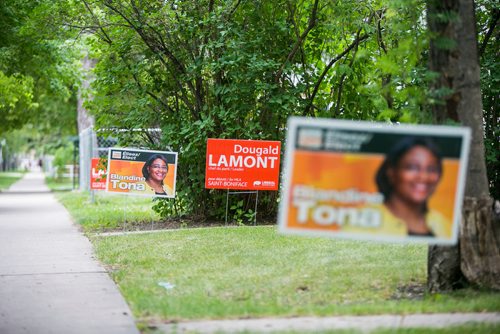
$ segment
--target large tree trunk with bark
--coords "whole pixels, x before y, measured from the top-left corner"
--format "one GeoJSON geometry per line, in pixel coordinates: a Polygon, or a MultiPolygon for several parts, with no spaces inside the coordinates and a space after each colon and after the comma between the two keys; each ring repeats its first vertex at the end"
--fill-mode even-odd
{"type": "Polygon", "coordinates": [[[459,245],[451,247],[433,246],[429,247],[428,268],[428,287],[431,292],[446,291],[462,286],[464,280],[473,285],[496,289],[500,289],[500,224],[494,220],[492,202],[489,194],[484,152],[484,143],[483,120],[474,8],[473,0],[448,0],[442,1],[428,0],[428,22],[432,37],[431,42],[429,68],[441,74],[432,88],[437,92],[448,92],[442,100],[443,103],[435,105],[433,111],[438,123],[450,119],[457,120],[472,129],[472,139],[463,207],[459,245]]]}
{"type": "Polygon", "coordinates": [[[461,263],[461,270],[469,282],[479,286],[500,290],[500,250],[499,246],[500,236],[500,221],[495,221],[492,210],[492,203],[491,199],[486,197],[480,198],[467,197],[464,202],[463,213],[463,223],[461,227],[461,241],[460,245],[461,263]]]}

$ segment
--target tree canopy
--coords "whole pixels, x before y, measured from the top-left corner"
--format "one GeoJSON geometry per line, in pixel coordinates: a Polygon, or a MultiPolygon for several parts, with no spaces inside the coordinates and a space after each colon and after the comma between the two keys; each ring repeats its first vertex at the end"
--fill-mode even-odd
{"type": "Polygon", "coordinates": [[[55,34],[51,35],[45,24],[42,7],[47,5],[42,1],[37,2],[7,0],[0,3],[0,28],[2,32],[0,39],[0,133],[22,128],[27,124],[32,124],[32,131],[39,131],[50,136],[57,136],[74,132],[75,119],[74,94],[77,88],[79,72],[79,53],[74,41],[63,38],[63,34],[55,34]]]}
{"type": "MultiPolygon", "coordinates": [[[[96,60],[93,80],[85,106],[95,116],[97,128],[162,128],[161,140],[146,137],[151,148],[170,148],[181,153],[177,202],[159,202],[157,208],[165,214],[172,211],[220,217],[223,194],[203,189],[205,140],[210,137],[225,138],[283,140],[289,115],[397,122],[433,123],[432,105],[441,103],[448,90],[428,88],[436,74],[428,70],[429,33],[426,24],[426,0],[377,0],[357,1],[281,0],[271,1],[211,0],[132,1],[118,0],[43,0],[32,2],[9,0],[0,4],[1,29],[10,33],[0,36],[0,89],[6,92],[0,100],[4,128],[18,127],[27,119],[38,122],[72,117],[72,98],[77,88],[75,60],[82,56],[80,45],[84,45],[90,57],[96,60]]],[[[498,65],[498,6],[494,1],[478,1],[477,11],[479,40],[482,52],[486,137],[490,177],[498,179],[498,161],[494,157],[498,151],[498,65]]],[[[261,198],[262,214],[275,214],[277,193],[269,193],[261,198]]]]}
{"type": "MultiPolygon", "coordinates": [[[[70,9],[61,14],[61,19],[72,18],[70,26],[85,34],[92,34],[87,38],[91,56],[98,60],[88,108],[95,116],[98,127],[140,128],[160,127],[163,131],[161,142],[150,142],[151,147],[169,147],[182,153],[180,173],[178,177],[179,201],[183,211],[199,214],[218,215],[217,210],[210,212],[207,208],[219,207],[220,195],[202,191],[204,175],[204,149],[208,137],[283,140],[288,115],[391,121],[420,122],[430,118],[426,110],[426,81],[429,75],[425,70],[426,35],[421,16],[425,4],[420,1],[359,1],[334,2],[281,0],[277,1],[189,1],[154,2],[116,1],[82,1],[79,8],[59,6],[70,9]]],[[[269,206],[264,212],[274,212],[276,206],[275,193],[261,200],[269,206]]]]}

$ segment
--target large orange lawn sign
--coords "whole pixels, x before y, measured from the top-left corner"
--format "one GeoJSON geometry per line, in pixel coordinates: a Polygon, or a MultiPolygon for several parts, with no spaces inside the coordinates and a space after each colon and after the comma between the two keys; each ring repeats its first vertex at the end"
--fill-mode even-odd
{"type": "Polygon", "coordinates": [[[106,191],[116,193],[139,196],[175,198],[175,192],[177,165],[177,152],[156,151],[142,150],[123,148],[110,148],[108,159],[108,175],[106,185],[106,191]],[[162,172],[162,185],[164,193],[156,193],[149,180],[155,173],[150,169],[156,165],[162,172]]]}
{"type": "Polygon", "coordinates": [[[436,126],[392,126],[375,123],[297,118],[291,118],[288,127],[283,184],[279,217],[279,230],[285,233],[392,241],[420,241],[438,244],[452,244],[456,242],[464,184],[470,133],[468,128],[436,126]],[[412,216],[416,212],[422,215],[412,216]]]}
{"type": "Polygon", "coordinates": [[[279,181],[280,151],[281,143],[277,141],[240,140],[226,139],[208,139],[207,143],[205,187],[213,189],[256,190],[277,190],[279,181]]]}

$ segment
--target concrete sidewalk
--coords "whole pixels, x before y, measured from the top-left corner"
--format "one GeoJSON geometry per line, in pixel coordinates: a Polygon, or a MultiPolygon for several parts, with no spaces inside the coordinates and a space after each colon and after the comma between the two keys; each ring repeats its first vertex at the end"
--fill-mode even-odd
{"type": "Polygon", "coordinates": [[[0,334],[32,333],[139,333],[136,327],[129,308],[117,288],[104,269],[94,258],[91,244],[79,231],[73,223],[64,207],[57,202],[44,183],[42,173],[27,173],[24,178],[12,186],[9,190],[0,194],[0,334]]]}
{"type": "Polygon", "coordinates": [[[275,332],[312,333],[324,331],[328,332],[353,330],[357,332],[368,333],[377,330],[384,329],[394,331],[398,329],[419,328],[447,328],[472,324],[490,324],[497,325],[500,330],[500,313],[454,313],[452,314],[421,314],[397,315],[351,316],[318,317],[272,318],[250,319],[193,321],[167,324],[157,324],[156,328],[161,332],[166,334],[197,333],[202,334],[243,333],[271,333],[275,332]]]}

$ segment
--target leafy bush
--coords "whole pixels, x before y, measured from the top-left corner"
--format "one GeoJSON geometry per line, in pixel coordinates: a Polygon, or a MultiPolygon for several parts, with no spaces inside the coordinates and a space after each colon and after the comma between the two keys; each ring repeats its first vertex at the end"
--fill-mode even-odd
{"type": "Polygon", "coordinates": [[[72,163],[73,159],[73,147],[70,145],[66,145],[59,148],[55,151],[53,163],[54,166],[56,171],[56,176],[57,180],[62,178],[65,171],[65,166],[72,163]]]}

